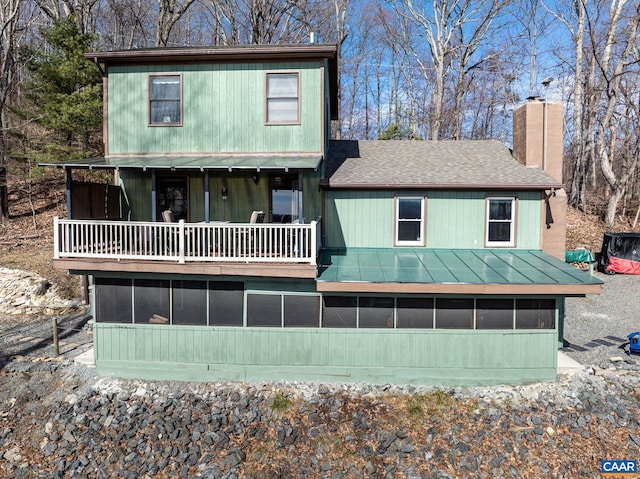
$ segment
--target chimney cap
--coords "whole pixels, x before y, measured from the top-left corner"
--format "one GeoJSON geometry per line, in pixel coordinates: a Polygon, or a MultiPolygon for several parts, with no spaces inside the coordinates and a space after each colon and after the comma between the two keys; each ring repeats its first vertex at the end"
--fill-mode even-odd
{"type": "Polygon", "coordinates": [[[542,98],[538,95],[534,95],[527,97],[527,100],[531,102],[532,101],[542,101],[542,98]]]}

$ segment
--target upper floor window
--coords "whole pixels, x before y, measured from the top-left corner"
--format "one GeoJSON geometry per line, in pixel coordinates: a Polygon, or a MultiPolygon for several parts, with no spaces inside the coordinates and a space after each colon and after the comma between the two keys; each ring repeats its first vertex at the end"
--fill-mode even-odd
{"type": "Polygon", "coordinates": [[[396,217],[396,233],[395,242],[396,246],[424,246],[424,197],[396,197],[396,205],[395,209],[396,217]]]}
{"type": "Polygon", "coordinates": [[[180,125],[182,121],[181,80],[181,75],[153,75],[149,77],[149,125],[180,125]]]}
{"type": "Polygon", "coordinates": [[[269,124],[295,124],[300,122],[299,89],[299,73],[295,72],[289,72],[285,73],[267,73],[266,80],[266,122],[269,124]]]}
{"type": "Polygon", "coordinates": [[[515,246],[515,198],[511,197],[493,197],[487,199],[487,203],[486,246],[495,246],[510,247],[515,246]]]}

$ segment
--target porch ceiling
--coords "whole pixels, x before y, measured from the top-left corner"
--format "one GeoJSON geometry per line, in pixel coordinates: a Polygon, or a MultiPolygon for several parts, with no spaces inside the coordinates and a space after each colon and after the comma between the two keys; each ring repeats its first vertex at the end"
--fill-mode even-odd
{"type": "Polygon", "coordinates": [[[91,169],[96,168],[117,169],[121,168],[138,169],[166,169],[175,170],[179,169],[222,170],[232,171],[237,170],[317,170],[323,158],[321,154],[281,154],[277,155],[265,154],[210,154],[208,155],[151,155],[129,156],[111,156],[56,163],[41,163],[42,166],[54,166],[60,168],[68,168],[91,169]]]}
{"type": "Polygon", "coordinates": [[[468,250],[451,249],[375,248],[351,248],[344,250],[327,250],[323,254],[320,262],[316,288],[321,291],[463,294],[538,294],[570,296],[601,293],[603,282],[597,278],[538,250],[502,250],[490,249],[468,250]]]}

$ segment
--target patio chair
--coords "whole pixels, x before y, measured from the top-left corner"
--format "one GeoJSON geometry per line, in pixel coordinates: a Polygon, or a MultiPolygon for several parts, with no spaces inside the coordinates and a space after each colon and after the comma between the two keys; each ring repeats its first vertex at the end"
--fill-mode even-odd
{"type": "MultiPolygon", "coordinates": [[[[238,247],[237,252],[238,255],[246,255],[251,253],[255,242],[254,233],[251,228],[242,228],[237,232],[236,243],[238,247]]],[[[262,211],[254,210],[250,217],[249,224],[259,224],[264,222],[265,213],[262,211]]]]}
{"type": "MultiPolygon", "coordinates": [[[[169,232],[165,239],[164,245],[164,249],[166,254],[173,254],[175,248],[178,243],[178,239],[175,232],[169,232]]],[[[175,223],[175,219],[173,211],[168,209],[162,212],[163,221],[167,223],[175,223]]]]}
{"type": "Polygon", "coordinates": [[[265,213],[262,211],[256,211],[254,210],[251,215],[249,223],[252,224],[259,223],[263,223],[264,221],[265,213]]]}
{"type": "Polygon", "coordinates": [[[168,222],[170,223],[175,222],[175,219],[174,214],[172,210],[166,210],[162,212],[162,215],[164,222],[168,222]]]}

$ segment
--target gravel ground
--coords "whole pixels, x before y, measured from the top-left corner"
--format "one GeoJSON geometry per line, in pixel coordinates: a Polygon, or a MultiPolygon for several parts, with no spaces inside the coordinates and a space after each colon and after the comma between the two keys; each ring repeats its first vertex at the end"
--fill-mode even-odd
{"type": "MultiPolygon", "coordinates": [[[[53,318],[44,319],[20,317],[19,321],[13,316],[0,316],[0,367],[12,358],[26,359],[30,360],[56,357],[53,339],[53,318]]],[[[91,348],[93,339],[90,324],[90,315],[84,312],[57,317],[59,348],[60,358],[71,359],[91,348]]]]}
{"type": "Polygon", "coordinates": [[[628,333],[640,330],[640,276],[628,275],[609,275],[594,273],[604,281],[603,293],[599,295],[590,295],[585,298],[568,298],[566,302],[564,339],[566,347],[561,350],[584,366],[600,366],[609,362],[610,357],[626,357],[625,350],[620,347],[626,345],[628,333]]]}

